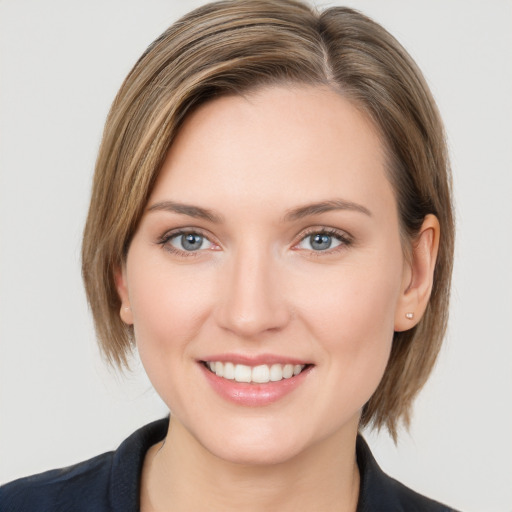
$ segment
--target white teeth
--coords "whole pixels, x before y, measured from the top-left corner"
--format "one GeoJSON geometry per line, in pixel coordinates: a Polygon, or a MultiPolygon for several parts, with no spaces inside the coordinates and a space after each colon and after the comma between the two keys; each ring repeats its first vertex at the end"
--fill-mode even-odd
{"type": "MultiPolygon", "coordinates": [[[[226,362],[225,364],[224,362],[224,378],[231,380],[234,380],[235,376],[235,366],[234,364],[230,362],[226,362]]],[[[218,363],[221,364],[223,363],[218,363]]]]}
{"type": "Polygon", "coordinates": [[[258,383],[265,383],[269,382],[270,371],[268,366],[266,365],[261,365],[254,367],[252,370],[252,381],[258,383]]]}
{"type": "Polygon", "coordinates": [[[230,380],[234,380],[238,382],[249,383],[261,383],[276,382],[284,379],[288,379],[301,373],[306,365],[300,365],[286,364],[260,365],[253,367],[245,365],[232,363],[230,362],[210,361],[206,363],[209,369],[218,376],[230,380]]]}
{"type": "Polygon", "coordinates": [[[279,381],[283,379],[283,369],[282,365],[278,364],[275,364],[270,367],[270,381],[279,381]]]}
{"type": "Polygon", "coordinates": [[[293,372],[294,366],[291,364],[286,364],[283,369],[283,378],[287,379],[292,377],[293,376],[293,372]]]}
{"type": "Polygon", "coordinates": [[[235,373],[234,377],[235,381],[240,382],[244,382],[248,383],[251,382],[251,367],[245,365],[241,365],[239,364],[235,366],[235,373]]]}

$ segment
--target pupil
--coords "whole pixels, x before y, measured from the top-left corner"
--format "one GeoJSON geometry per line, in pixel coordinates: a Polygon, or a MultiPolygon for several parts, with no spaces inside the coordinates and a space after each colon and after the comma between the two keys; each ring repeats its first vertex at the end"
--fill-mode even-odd
{"type": "Polygon", "coordinates": [[[182,235],[182,245],[185,250],[196,250],[200,248],[202,243],[202,237],[197,235],[191,234],[185,234],[187,235],[182,235]]]}
{"type": "Polygon", "coordinates": [[[316,234],[311,237],[311,246],[315,249],[320,250],[324,250],[328,249],[331,245],[332,241],[332,239],[330,235],[322,234],[316,234]]]}

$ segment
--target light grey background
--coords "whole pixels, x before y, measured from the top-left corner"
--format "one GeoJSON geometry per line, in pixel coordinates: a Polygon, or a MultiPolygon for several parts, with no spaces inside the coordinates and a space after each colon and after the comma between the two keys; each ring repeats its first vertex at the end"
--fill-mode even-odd
{"type": "MultiPolygon", "coordinates": [[[[108,371],[100,360],[81,282],[79,260],[81,232],[85,218],[94,160],[108,108],[125,75],[148,44],[180,15],[203,2],[168,0],[0,0],[0,482],[59,466],[69,465],[115,447],[135,428],[167,413],[135,360],[133,373],[123,377],[108,371]]],[[[411,434],[403,433],[397,449],[385,434],[367,436],[383,469],[419,491],[468,512],[512,511],[512,20],[512,1],[428,0],[362,0],[343,3],[360,9],[382,23],[404,44],[422,68],[437,99],[447,127],[455,180],[458,233],[450,330],[438,366],[417,403],[411,434]]],[[[317,2],[325,7],[339,2],[317,2]]]]}

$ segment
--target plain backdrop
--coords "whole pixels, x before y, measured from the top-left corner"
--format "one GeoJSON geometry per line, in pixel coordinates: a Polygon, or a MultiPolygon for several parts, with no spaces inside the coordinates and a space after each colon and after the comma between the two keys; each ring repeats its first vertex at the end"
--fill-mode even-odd
{"type": "MultiPolygon", "coordinates": [[[[167,413],[135,359],[133,372],[123,376],[108,370],[100,359],[80,277],[79,252],[95,157],[108,108],[125,75],[148,44],[179,16],[204,2],[168,0],[0,0],[0,483],[32,473],[71,464],[116,447],[132,430],[167,413]]],[[[418,400],[410,433],[403,432],[396,448],[385,433],[366,435],[384,470],[420,492],[468,512],[512,512],[512,32],[512,2],[468,0],[364,0],[343,2],[377,19],[402,42],[422,68],[438,102],[447,127],[454,177],[458,232],[450,328],[437,367],[418,400]]],[[[317,2],[322,7],[339,2],[317,2]]]]}

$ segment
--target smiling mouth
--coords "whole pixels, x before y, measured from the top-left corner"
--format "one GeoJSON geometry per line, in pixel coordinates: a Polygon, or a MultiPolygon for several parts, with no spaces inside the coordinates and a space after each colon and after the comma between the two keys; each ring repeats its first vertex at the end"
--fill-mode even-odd
{"type": "Polygon", "coordinates": [[[298,364],[279,364],[250,366],[241,364],[235,364],[230,362],[212,361],[202,361],[207,369],[221,378],[242,383],[248,383],[261,384],[289,379],[298,375],[312,365],[298,364]]]}

